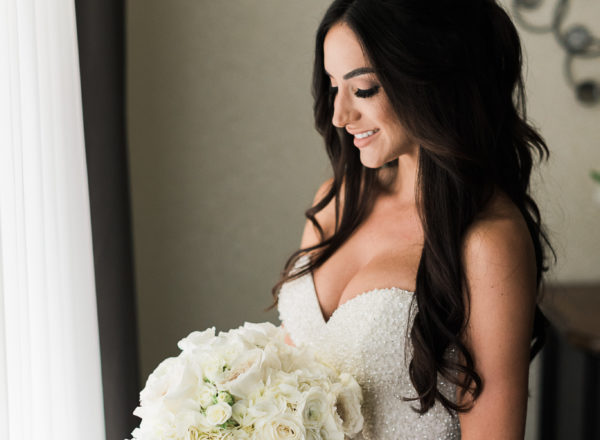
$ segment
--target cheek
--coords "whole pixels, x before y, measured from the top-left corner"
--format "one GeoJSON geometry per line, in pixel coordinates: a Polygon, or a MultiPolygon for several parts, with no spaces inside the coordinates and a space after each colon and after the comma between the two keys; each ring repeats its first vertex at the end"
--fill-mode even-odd
{"type": "Polygon", "coordinates": [[[386,95],[385,94],[379,97],[372,108],[372,114],[378,122],[381,128],[385,129],[386,137],[394,144],[404,144],[408,139],[407,133],[403,126],[398,119],[386,95]]]}
{"type": "Polygon", "coordinates": [[[390,130],[397,131],[400,124],[391,105],[387,99],[388,98],[383,98],[377,103],[376,110],[378,118],[382,123],[384,125],[390,130]]]}
{"type": "Polygon", "coordinates": [[[387,130],[390,137],[396,141],[400,141],[406,137],[406,132],[401,124],[397,120],[396,118],[390,118],[388,117],[385,121],[385,126],[387,130]]]}

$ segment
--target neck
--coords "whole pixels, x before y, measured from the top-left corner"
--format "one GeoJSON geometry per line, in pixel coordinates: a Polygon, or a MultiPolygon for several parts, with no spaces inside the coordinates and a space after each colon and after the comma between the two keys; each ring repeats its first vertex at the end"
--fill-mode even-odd
{"type": "Polygon", "coordinates": [[[386,181],[390,182],[389,189],[389,196],[404,205],[416,205],[415,193],[417,176],[418,162],[418,147],[412,152],[399,156],[397,162],[397,167],[385,168],[381,170],[382,174],[382,178],[386,181]]]}

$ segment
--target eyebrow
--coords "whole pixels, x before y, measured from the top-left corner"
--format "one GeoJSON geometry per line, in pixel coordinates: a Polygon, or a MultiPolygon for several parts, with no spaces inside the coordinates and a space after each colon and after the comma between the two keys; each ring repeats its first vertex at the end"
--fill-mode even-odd
{"type": "MultiPolygon", "coordinates": [[[[374,69],[369,67],[362,67],[353,70],[347,73],[343,76],[343,79],[346,80],[365,74],[372,73],[374,73],[374,69]]],[[[327,75],[331,77],[332,76],[329,72],[325,71],[327,75]]]]}

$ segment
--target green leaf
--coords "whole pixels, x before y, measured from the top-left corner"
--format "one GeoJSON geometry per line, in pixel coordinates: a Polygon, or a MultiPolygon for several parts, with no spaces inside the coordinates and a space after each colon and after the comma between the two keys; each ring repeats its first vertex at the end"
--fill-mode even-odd
{"type": "Polygon", "coordinates": [[[591,170],[590,173],[590,177],[591,175],[592,179],[599,183],[600,183],[600,172],[595,170],[591,170]]]}

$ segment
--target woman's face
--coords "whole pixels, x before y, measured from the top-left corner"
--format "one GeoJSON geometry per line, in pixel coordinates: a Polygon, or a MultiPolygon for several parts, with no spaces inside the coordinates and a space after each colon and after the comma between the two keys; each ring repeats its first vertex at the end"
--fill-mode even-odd
{"type": "Polygon", "coordinates": [[[411,154],[417,151],[418,145],[410,139],[397,117],[385,92],[381,87],[365,55],[355,34],[346,24],[341,23],[333,26],[327,34],[324,43],[324,63],[325,69],[331,80],[332,93],[335,93],[333,121],[334,126],[346,129],[354,138],[354,144],[360,151],[360,158],[363,165],[370,168],[377,168],[404,154],[411,154]]]}

